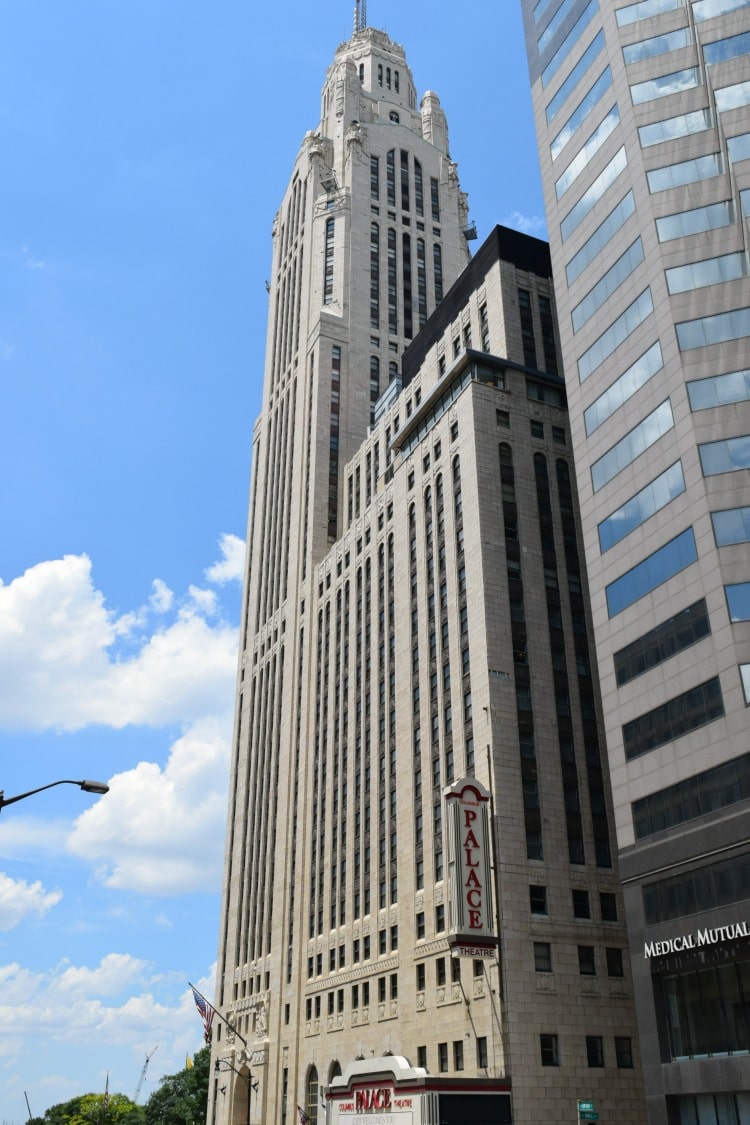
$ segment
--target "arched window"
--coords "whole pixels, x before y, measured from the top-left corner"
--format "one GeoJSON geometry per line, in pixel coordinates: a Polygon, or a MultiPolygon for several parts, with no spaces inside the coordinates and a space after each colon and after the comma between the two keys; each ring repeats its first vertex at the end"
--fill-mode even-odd
{"type": "Polygon", "coordinates": [[[306,1103],[305,1110],[311,1125],[317,1125],[318,1119],[319,1091],[319,1086],[318,1075],[316,1067],[312,1066],[308,1073],[306,1088],[306,1103]]]}

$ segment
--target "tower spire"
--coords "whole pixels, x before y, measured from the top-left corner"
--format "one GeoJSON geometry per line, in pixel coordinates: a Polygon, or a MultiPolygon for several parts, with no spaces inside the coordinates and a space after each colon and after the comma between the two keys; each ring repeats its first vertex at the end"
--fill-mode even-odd
{"type": "Polygon", "coordinates": [[[355,0],[354,19],[354,32],[355,34],[367,26],[367,4],[366,0],[355,0]]]}

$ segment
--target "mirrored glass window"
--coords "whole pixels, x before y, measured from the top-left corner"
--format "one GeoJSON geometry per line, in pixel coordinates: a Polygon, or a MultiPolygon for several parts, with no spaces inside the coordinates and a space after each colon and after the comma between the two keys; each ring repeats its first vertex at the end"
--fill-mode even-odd
{"type": "Polygon", "coordinates": [[[580,358],[578,362],[579,380],[584,382],[592,373],[646,318],[653,310],[653,302],[650,290],[647,288],[610,326],[580,358]]]}
{"type": "Polygon", "coordinates": [[[604,48],[604,34],[600,31],[586,50],[567,78],[549,103],[545,112],[547,123],[551,123],[554,118],[595,60],[604,48]]]}
{"type": "Polygon", "coordinates": [[[617,126],[620,120],[618,107],[614,105],[610,110],[582,147],[556,182],[555,188],[558,201],[572,185],[617,126]]]}
{"type": "Polygon", "coordinates": [[[583,327],[596,312],[618,288],[635,270],[644,259],[644,253],[641,240],[639,237],[612,266],[582,300],[571,312],[574,333],[583,327]]]}
{"type": "Polygon", "coordinates": [[[732,545],[750,541],[750,507],[741,507],[732,509],[727,509],[711,513],[715,540],[718,546],[732,545]]]}
{"type": "Polygon", "coordinates": [[[700,75],[697,67],[684,69],[631,85],[630,87],[632,102],[636,105],[673,94],[682,92],[700,85],[700,75]]]}
{"type": "Polygon", "coordinates": [[[647,172],[647,180],[650,192],[654,193],[710,178],[723,172],[723,163],[721,154],[715,153],[689,160],[680,162],[647,172]]]}
{"type": "Polygon", "coordinates": [[[639,127],[638,131],[641,147],[646,148],[662,142],[704,131],[711,127],[712,122],[710,111],[706,109],[701,109],[685,114],[681,114],[639,127]]]}
{"type": "Polygon", "coordinates": [[[609,616],[613,617],[697,560],[697,551],[693,531],[691,527],[654,552],[605,588],[609,616]]]}
{"type": "Polygon", "coordinates": [[[724,715],[723,701],[719,677],[714,677],[623,725],[623,739],[626,759],[630,760],[678,738],[724,715]]]}
{"type": "Polygon", "coordinates": [[[571,30],[543,70],[541,78],[543,88],[547,86],[562,65],[569,57],[573,47],[578,41],[598,11],[598,0],[590,0],[571,30]]]}
{"type": "Polygon", "coordinates": [[[704,44],[703,48],[704,56],[707,65],[713,65],[740,57],[750,53],[750,32],[744,33],[709,43],[704,44]]]}
{"type": "Polygon", "coordinates": [[[743,370],[686,383],[687,387],[691,408],[697,410],[712,408],[737,402],[750,400],[750,370],[743,370]]]}
{"type": "Polygon", "coordinates": [[[579,225],[625,168],[627,164],[627,156],[623,145],[617,152],[611,160],[563,220],[561,224],[561,232],[563,241],[567,239],[579,225]]]}
{"type": "Polygon", "coordinates": [[[594,491],[598,491],[673,427],[674,423],[670,401],[667,399],[592,465],[591,472],[594,491]]]}
{"type": "Polygon", "coordinates": [[[745,307],[727,312],[702,317],[676,324],[677,339],[680,350],[689,350],[718,343],[741,339],[750,336],[750,308],[745,307]]]}
{"type": "Polygon", "coordinates": [[[593,432],[658,371],[663,368],[663,359],[660,345],[657,341],[585,411],[584,420],[587,434],[593,432]]]}
{"type": "Polygon", "coordinates": [[[725,586],[725,591],[731,622],[739,622],[750,621],[750,582],[744,582],[725,586]]]}
{"type": "Polygon", "coordinates": [[[727,143],[730,161],[737,162],[750,158],[750,133],[743,134],[728,138],[727,143]]]}
{"type": "Polygon", "coordinates": [[[578,0],[563,0],[559,7],[550,20],[546,27],[537,40],[537,46],[539,54],[542,54],[571,12],[578,0]]]}
{"type": "Polygon", "coordinates": [[[628,45],[623,48],[624,63],[630,64],[688,46],[692,40],[690,29],[685,27],[664,34],[639,41],[628,45]]]}
{"type": "Polygon", "coordinates": [[[750,0],[697,0],[693,5],[693,14],[696,22],[700,22],[750,5],[750,0]]]}
{"type": "Polygon", "coordinates": [[[566,274],[568,285],[572,283],[597,256],[601,250],[621,228],[634,212],[635,206],[632,190],[622,199],[596,229],[580,250],[571,260],[566,267],[566,274]]]}
{"type": "Polygon", "coordinates": [[[750,81],[745,81],[719,89],[715,91],[715,99],[717,110],[719,113],[750,104],[750,81]]]}
{"type": "Polygon", "coordinates": [[[704,476],[710,476],[750,468],[750,434],[699,445],[699,453],[704,476]]]}
{"type": "Polygon", "coordinates": [[[731,201],[725,201],[658,218],[656,222],[657,234],[660,242],[704,232],[733,224],[734,218],[734,208],[731,201]]]}
{"type": "Polygon", "coordinates": [[[685,491],[685,486],[681,463],[676,462],[598,525],[600,548],[603,553],[619,542],[658,511],[664,508],[677,496],[685,491]]]}
{"type": "Polygon", "coordinates": [[[633,3],[621,8],[616,11],[617,26],[624,26],[684,6],[684,0],[639,0],[639,2],[633,3]]]}
{"type": "Polygon", "coordinates": [[[618,687],[627,683],[709,635],[711,631],[705,598],[697,602],[664,621],[615,653],[613,659],[618,687]]]}
{"type": "Polygon", "coordinates": [[[681,293],[747,276],[748,270],[745,252],[735,252],[665,270],[668,290],[670,294],[681,293]]]}
{"type": "Polygon", "coordinates": [[[589,115],[612,84],[611,68],[607,67],[602,73],[571,115],[553,140],[550,147],[553,162],[577,132],[589,115]]]}

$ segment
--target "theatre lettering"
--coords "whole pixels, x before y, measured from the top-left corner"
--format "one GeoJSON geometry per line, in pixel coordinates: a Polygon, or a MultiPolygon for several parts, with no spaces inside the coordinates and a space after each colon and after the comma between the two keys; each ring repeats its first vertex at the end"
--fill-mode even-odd
{"type": "Polygon", "coordinates": [[[652,942],[646,942],[644,946],[644,958],[663,956],[743,938],[750,937],[750,927],[748,922],[738,922],[715,928],[706,928],[691,934],[679,935],[673,938],[652,942]]]}

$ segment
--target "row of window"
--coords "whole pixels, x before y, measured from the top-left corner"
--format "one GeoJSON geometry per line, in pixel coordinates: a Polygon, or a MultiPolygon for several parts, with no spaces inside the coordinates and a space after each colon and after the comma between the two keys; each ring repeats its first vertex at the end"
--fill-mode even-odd
{"type": "MultiPolygon", "coordinates": [[[[553,968],[551,943],[535,941],[533,945],[534,965],[535,971],[539,973],[553,973],[553,968]]],[[[579,945],[577,949],[579,974],[585,976],[594,976],[597,972],[595,946],[579,945]]],[[[623,950],[618,947],[605,947],[605,953],[607,976],[617,978],[624,978],[624,969],[623,950]]]]}
{"type": "MultiPolygon", "coordinates": [[[[478,1036],[476,1040],[476,1065],[478,1069],[488,1069],[489,1064],[488,1055],[488,1042],[486,1036],[478,1036]]],[[[449,1046],[447,1042],[437,1043],[437,1072],[446,1074],[449,1070],[449,1046]]],[[[464,1055],[464,1040],[457,1040],[452,1043],[453,1069],[457,1071],[463,1071],[465,1066],[464,1055]]],[[[417,1047],[417,1066],[425,1070],[429,1070],[428,1046],[422,1045],[417,1047]]]]}
{"type": "Polygon", "coordinates": [[[598,491],[613,479],[674,426],[674,420],[670,401],[668,398],[631,430],[604,454],[591,465],[591,476],[594,493],[598,491]]]}
{"type": "Polygon", "coordinates": [[[698,556],[693,529],[690,527],[659,548],[605,588],[609,616],[613,617],[644,596],[696,561],[698,556]]]}
{"type": "Polygon", "coordinates": [[[746,852],[701,868],[650,883],[642,887],[645,921],[648,926],[750,900],[750,853],[746,852]]]}
{"type": "MultiPolygon", "coordinates": [[[[562,1065],[559,1043],[559,1036],[555,1034],[541,1034],[540,1039],[541,1066],[558,1067],[562,1065]]],[[[587,1065],[593,1068],[602,1068],[606,1066],[603,1036],[585,1036],[587,1065]]],[[[614,1041],[614,1050],[616,1066],[621,1069],[631,1069],[633,1065],[632,1040],[628,1037],[615,1036],[614,1041]]]]}
{"type": "Polygon", "coordinates": [[[647,287],[609,326],[598,338],[578,359],[578,373],[580,382],[584,382],[646,319],[654,309],[650,287],[647,287]]]}
{"type": "MultiPolygon", "coordinates": [[[[577,919],[588,919],[592,918],[589,890],[574,888],[572,894],[573,917],[577,919]]],[[[547,890],[546,886],[542,885],[530,884],[529,889],[530,909],[532,914],[548,916],[547,890]]],[[[617,904],[616,895],[611,892],[599,892],[599,913],[602,921],[617,921],[617,904]]]]}
{"type": "Polygon", "coordinates": [[[598,525],[600,547],[602,554],[619,542],[656,513],[685,491],[685,483],[681,464],[679,460],[658,476],[598,525]]]}
{"type": "Polygon", "coordinates": [[[542,71],[541,79],[543,88],[547,86],[561,66],[570,55],[575,45],[599,10],[598,0],[590,0],[571,30],[559,46],[542,71]]]}
{"type": "Polygon", "coordinates": [[[623,725],[622,730],[626,760],[630,760],[678,738],[724,715],[723,697],[719,677],[714,677],[678,695],[623,725]]]}
{"type": "Polygon", "coordinates": [[[750,799],[750,753],[724,763],[658,791],[632,803],[632,812],[636,839],[641,839],[688,822],[702,816],[731,806],[741,801],[750,799]]]}

